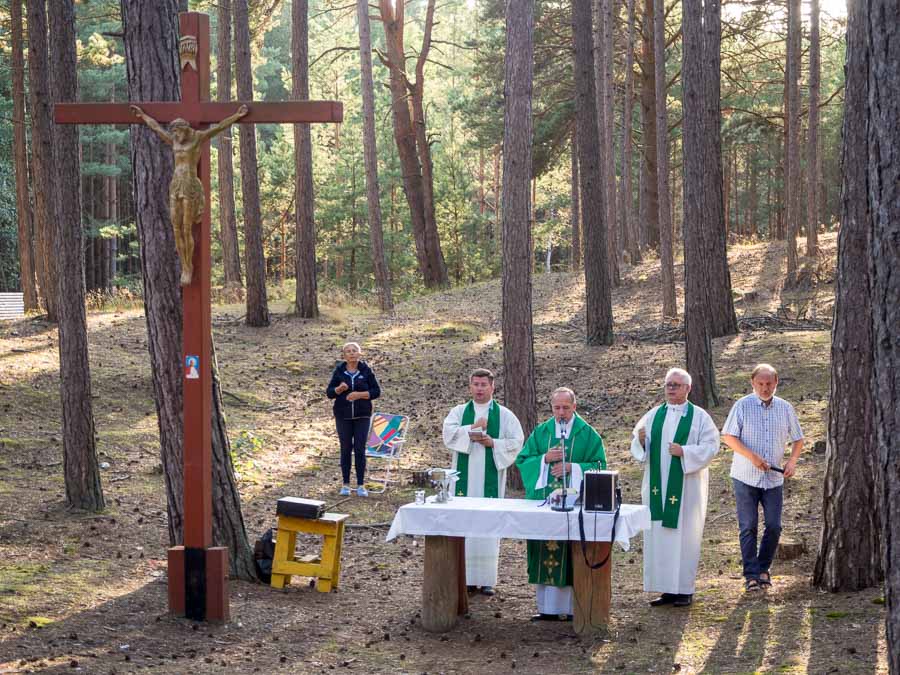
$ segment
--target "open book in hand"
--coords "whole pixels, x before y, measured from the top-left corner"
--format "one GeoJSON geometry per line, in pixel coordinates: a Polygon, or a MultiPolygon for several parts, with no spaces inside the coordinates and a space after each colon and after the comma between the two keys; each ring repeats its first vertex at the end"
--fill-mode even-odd
{"type": "Polygon", "coordinates": [[[480,429],[470,429],[468,433],[469,439],[472,441],[477,441],[484,440],[487,436],[484,430],[479,428],[480,429]]]}

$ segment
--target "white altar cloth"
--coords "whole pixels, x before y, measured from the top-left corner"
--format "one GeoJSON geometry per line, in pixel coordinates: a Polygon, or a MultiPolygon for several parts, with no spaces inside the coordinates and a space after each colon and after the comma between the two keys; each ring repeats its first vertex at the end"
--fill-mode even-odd
{"type": "MultiPolygon", "coordinates": [[[[578,507],[569,512],[552,511],[549,505],[539,506],[541,502],[534,500],[454,497],[447,503],[435,503],[433,495],[425,504],[407,504],[398,509],[386,538],[387,542],[402,534],[414,535],[579,541],[578,507]]],[[[626,552],[630,545],[630,539],[639,532],[650,528],[650,509],[645,505],[622,504],[616,527],[615,539],[626,552]]],[[[590,541],[610,541],[613,513],[584,512],[585,540],[590,541]]]]}

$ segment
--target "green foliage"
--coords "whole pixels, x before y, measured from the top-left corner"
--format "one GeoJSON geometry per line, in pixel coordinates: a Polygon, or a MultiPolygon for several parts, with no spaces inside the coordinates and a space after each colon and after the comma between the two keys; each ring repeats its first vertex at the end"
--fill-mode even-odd
{"type": "MultiPolygon", "coordinates": [[[[437,6],[432,47],[425,70],[426,129],[432,152],[437,223],[451,283],[466,284],[498,276],[501,269],[500,226],[496,189],[503,130],[505,3],[498,0],[450,0],[437,6]]],[[[374,294],[363,156],[356,6],[326,0],[310,0],[310,93],[312,99],[338,99],[344,103],[344,123],[312,126],[319,287],[335,298],[374,294]]],[[[784,48],[783,15],[766,4],[724,9],[722,60],[723,156],[731,174],[730,221],[751,219],[764,234],[782,205],[781,146],[784,48]]],[[[534,214],[535,267],[543,271],[549,249],[551,268],[568,261],[570,234],[570,141],[574,115],[570,2],[535,0],[535,25],[533,174],[536,179],[534,214]]],[[[139,269],[131,192],[131,171],[127,127],[95,126],[80,127],[86,250],[99,239],[117,241],[117,276],[108,283],[134,287],[139,269]],[[103,182],[113,178],[118,188],[118,214],[105,216],[103,182]]],[[[423,292],[393,132],[387,68],[374,57],[379,182],[385,251],[396,299],[423,292]]],[[[291,125],[259,125],[256,129],[265,246],[270,278],[292,277],[294,266],[294,139],[291,125]]],[[[80,99],[86,101],[123,101],[127,90],[121,42],[113,36],[122,31],[118,0],[76,2],[80,99]]],[[[249,2],[255,99],[272,101],[291,99],[291,1],[285,0],[249,2]]],[[[844,25],[838,20],[824,19],[822,27],[822,74],[820,123],[823,221],[834,224],[839,212],[839,156],[844,25]]],[[[16,218],[14,198],[8,28],[0,21],[0,287],[17,287],[16,218]]],[[[680,209],[681,63],[680,6],[676,4],[667,16],[667,66],[670,137],[673,150],[673,205],[678,225],[680,209]]],[[[616,164],[621,162],[623,70],[626,28],[623,5],[616,5],[614,81],[616,89],[616,164]]],[[[422,43],[426,0],[407,2],[405,40],[410,78],[422,43]]],[[[637,193],[641,134],[638,79],[633,111],[635,151],[634,188],[637,193]]],[[[213,52],[218,30],[215,0],[192,0],[191,9],[210,13],[213,52]]],[[[384,52],[384,30],[372,5],[372,39],[375,50],[384,52]]],[[[235,134],[235,192],[238,227],[242,231],[239,159],[235,134]]],[[[213,236],[214,281],[222,279],[220,239],[213,236]]],[[[214,230],[218,228],[218,190],[214,156],[212,211],[214,230]]],[[[636,58],[640,60],[640,2],[638,6],[636,58]]],[[[0,4],[0,19],[8,18],[8,10],[0,4]]]]}

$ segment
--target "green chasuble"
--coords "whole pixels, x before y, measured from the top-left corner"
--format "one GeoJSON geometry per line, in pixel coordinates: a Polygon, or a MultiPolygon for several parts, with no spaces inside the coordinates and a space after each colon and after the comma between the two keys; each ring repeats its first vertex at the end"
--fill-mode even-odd
{"type": "MultiPolygon", "coordinates": [[[[516,464],[520,471],[528,499],[543,500],[555,489],[562,486],[561,480],[548,476],[548,486],[538,490],[534,488],[542,469],[543,457],[551,448],[559,445],[554,417],[534,429],[516,460],[516,464]]],[[[562,587],[572,585],[573,579],[569,542],[527,540],[529,583],[550,585],[562,587]]],[[[566,457],[569,461],[580,465],[583,471],[606,467],[605,449],[601,436],[576,413],[573,420],[569,436],[566,441],[566,457]]],[[[577,522],[574,529],[577,533],[577,522]]]]}
{"type": "MultiPolygon", "coordinates": [[[[493,448],[484,446],[484,474],[483,497],[494,498],[499,497],[498,478],[498,473],[494,459],[493,448]]],[[[456,468],[460,474],[456,486],[456,496],[468,496],[469,466],[469,455],[464,453],[458,453],[456,468]]],[[[498,439],[500,434],[500,415],[499,406],[492,400],[488,414],[486,431],[487,435],[494,439],[498,439]]],[[[474,403],[470,400],[464,410],[460,425],[471,425],[475,422],[474,403]]]]}

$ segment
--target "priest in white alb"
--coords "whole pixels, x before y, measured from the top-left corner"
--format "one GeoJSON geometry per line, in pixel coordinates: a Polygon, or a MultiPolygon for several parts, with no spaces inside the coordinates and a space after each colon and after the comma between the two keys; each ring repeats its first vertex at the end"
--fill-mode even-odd
{"type": "MultiPolygon", "coordinates": [[[[473,497],[504,498],[506,486],[506,469],[513,464],[524,443],[524,435],[519,421],[511,411],[493,400],[494,376],[491,370],[480,368],[473,371],[469,378],[471,400],[452,409],[443,423],[443,440],[446,447],[452,451],[452,468],[460,472],[455,495],[473,497]]],[[[470,591],[480,590],[484,595],[493,595],[498,573],[499,538],[469,538],[465,542],[466,564],[466,582],[470,591]]]]}
{"type": "Polygon", "coordinates": [[[671,604],[680,607],[689,606],[692,602],[706,516],[708,489],[708,466],[721,446],[718,430],[708,412],[686,400],[691,389],[691,377],[685,370],[673,368],[665,375],[665,404],[652,408],[634,427],[631,454],[643,464],[642,501],[651,510],[651,530],[644,532],[644,591],[662,593],[649,604],[655,607],[671,604]]]}

